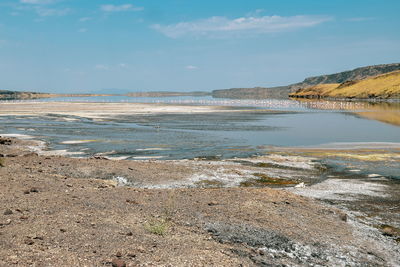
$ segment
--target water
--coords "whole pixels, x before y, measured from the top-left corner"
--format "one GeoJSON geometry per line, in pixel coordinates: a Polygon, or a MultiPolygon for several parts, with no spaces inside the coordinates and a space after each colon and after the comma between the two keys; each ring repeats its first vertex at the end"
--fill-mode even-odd
{"type": "MultiPolygon", "coordinates": [[[[400,143],[400,128],[396,122],[396,117],[400,110],[399,104],[379,104],[319,101],[305,103],[287,100],[237,100],[215,99],[208,97],[179,97],[177,98],[151,98],[151,102],[181,103],[191,104],[218,105],[254,107],[255,112],[243,113],[183,114],[172,114],[128,115],[102,121],[98,121],[79,117],[54,115],[36,116],[0,116],[0,133],[26,134],[47,142],[50,149],[78,152],[83,156],[105,154],[115,157],[125,157],[129,159],[157,158],[162,159],[190,159],[198,157],[219,158],[245,157],[267,152],[269,146],[314,146],[324,144],[342,142],[391,142],[400,143]],[[276,113],[260,113],[255,111],[264,108],[273,109],[276,113]],[[385,122],[388,113],[395,116],[390,123],[385,122]],[[377,119],[368,119],[372,114],[380,114],[377,119]]],[[[101,102],[135,102],[135,98],[97,97],[73,100],[101,102]]],[[[139,98],[140,102],[149,102],[149,98],[139,98]]]]}

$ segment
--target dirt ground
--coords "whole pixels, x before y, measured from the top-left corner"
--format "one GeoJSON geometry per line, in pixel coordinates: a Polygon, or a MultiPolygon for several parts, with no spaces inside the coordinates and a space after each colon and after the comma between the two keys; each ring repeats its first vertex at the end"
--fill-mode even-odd
{"type": "Polygon", "coordinates": [[[190,164],[173,165],[167,162],[109,161],[101,158],[81,159],[72,159],[59,156],[41,156],[30,152],[28,147],[32,141],[24,141],[11,138],[0,138],[0,254],[0,266],[308,266],[395,266],[382,247],[378,247],[368,238],[357,235],[353,225],[348,222],[346,214],[314,200],[279,189],[242,187],[205,189],[200,188],[150,189],[120,186],[114,181],[99,178],[96,174],[104,172],[130,171],[143,180],[181,179],[192,172],[190,164]],[[87,175],[82,176],[82,170],[86,170],[87,175]]]}

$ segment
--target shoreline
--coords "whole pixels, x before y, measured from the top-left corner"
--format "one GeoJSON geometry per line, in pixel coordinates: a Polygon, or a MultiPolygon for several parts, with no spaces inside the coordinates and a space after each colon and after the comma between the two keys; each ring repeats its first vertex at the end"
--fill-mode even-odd
{"type": "MultiPolygon", "coordinates": [[[[0,168],[0,182],[5,189],[0,196],[7,209],[11,209],[12,215],[0,215],[0,232],[7,241],[0,244],[4,248],[12,247],[19,253],[19,257],[13,257],[9,249],[3,249],[2,257],[7,264],[25,264],[37,254],[44,256],[48,259],[41,263],[69,265],[56,259],[62,254],[68,263],[107,264],[118,258],[128,263],[142,264],[149,263],[184,265],[188,263],[199,264],[205,259],[217,265],[226,266],[239,263],[253,265],[265,261],[281,264],[293,264],[302,265],[310,262],[331,266],[361,263],[394,266],[400,261],[400,252],[393,247],[394,243],[375,229],[361,222],[354,212],[334,204],[301,197],[301,191],[310,188],[272,189],[265,187],[219,187],[171,188],[155,187],[148,189],[138,187],[133,184],[129,187],[123,186],[128,181],[117,175],[114,179],[105,179],[101,172],[109,169],[111,174],[122,170],[155,181],[185,179],[196,171],[203,172],[214,169],[227,173],[215,162],[183,160],[172,166],[172,161],[110,161],[100,158],[75,159],[58,156],[41,156],[29,152],[29,140],[7,139],[13,140],[10,145],[1,145],[2,151],[9,149],[21,152],[5,159],[4,167],[0,168]],[[163,223],[166,208],[172,214],[165,235],[154,234],[147,229],[152,222],[163,223]],[[88,251],[74,250],[68,252],[67,248],[77,248],[83,245],[81,238],[76,239],[78,235],[92,240],[88,251]],[[208,249],[203,250],[192,245],[183,248],[179,242],[206,242],[208,249]],[[266,245],[255,237],[266,235],[275,246],[266,245]],[[45,226],[42,220],[49,220],[48,226],[64,229],[55,231],[45,226]],[[63,216],[75,217],[74,221],[65,221],[60,226],[63,216]],[[229,237],[233,235],[244,241],[239,244],[229,237]],[[14,233],[19,233],[14,241],[7,238],[14,233]],[[30,207],[26,210],[25,198],[29,198],[30,207]],[[109,240],[105,245],[103,234],[107,234],[109,240]],[[73,209],[63,210],[65,205],[72,205],[73,209]],[[181,249],[180,253],[172,252],[170,248],[181,249]],[[183,197],[185,201],[169,199],[183,197]],[[45,209],[53,215],[50,220],[45,209]],[[54,244],[61,248],[52,251],[54,244]],[[110,215],[104,216],[104,207],[110,215]],[[60,199],[51,198],[56,193],[60,199]],[[129,216],[121,215],[128,210],[129,216]],[[191,253],[193,257],[187,258],[187,253],[191,253]],[[84,203],[91,203],[86,209],[84,203]],[[294,246],[285,247],[288,242],[294,246]],[[129,231],[133,232],[133,241],[129,231]],[[103,247],[99,251],[96,246],[103,247]],[[217,251],[225,251],[222,255],[217,251]],[[355,236],[349,239],[349,234],[355,236]],[[241,251],[239,254],[231,251],[241,251]],[[241,204],[234,204],[239,200],[241,204]]],[[[255,168],[229,163],[232,173],[241,170],[243,176],[245,168],[255,168]]],[[[293,173],[299,172],[298,167],[293,173]]]]}

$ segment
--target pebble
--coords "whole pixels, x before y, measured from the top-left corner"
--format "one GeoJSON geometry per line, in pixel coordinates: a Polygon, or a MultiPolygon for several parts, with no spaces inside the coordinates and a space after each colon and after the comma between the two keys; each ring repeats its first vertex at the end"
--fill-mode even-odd
{"type": "Polygon", "coordinates": [[[0,222],[0,226],[9,225],[11,223],[11,219],[9,219],[4,222],[0,222]]]}
{"type": "Polygon", "coordinates": [[[117,259],[113,259],[111,263],[113,267],[126,267],[126,263],[122,260],[120,259],[115,258],[117,259]]]}
{"type": "Polygon", "coordinates": [[[208,206],[213,206],[218,205],[218,202],[212,201],[208,203],[208,206]]]}
{"type": "Polygon", "coordinates": [[[342,221],[347,222],[348,217],[346,213],[341,213],[340,212],[339,217],[342,221]]]}
{"type": "Polygon", "coordinates": [[[33,245],[34,243],[34,241],[30,239],[27,239],[23,242],[28,245],[33,245]]]}
{"type": "Polygon", "coordinates": [[[5,215],[9,215],[13,214],[12,210],[8,209],[6,209],[3,214],[5,215]]]}

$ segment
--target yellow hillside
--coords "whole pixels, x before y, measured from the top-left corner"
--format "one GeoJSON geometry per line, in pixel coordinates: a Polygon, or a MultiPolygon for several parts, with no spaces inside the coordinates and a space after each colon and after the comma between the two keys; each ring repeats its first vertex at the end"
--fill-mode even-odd
{"type": "Polygon", "coordinates": [[[290,97],[319,98],[400,98],[400,71],[396,71],[357,81],[352,81],[339,84],[322,84],[298,90],[297,92],[290,95],[290,97]]]}

